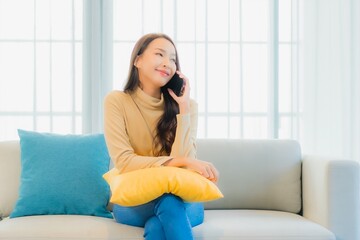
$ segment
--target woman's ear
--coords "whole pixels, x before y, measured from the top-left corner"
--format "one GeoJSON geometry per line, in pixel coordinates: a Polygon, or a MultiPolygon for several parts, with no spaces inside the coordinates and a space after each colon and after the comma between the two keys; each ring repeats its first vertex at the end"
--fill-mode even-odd
{"type": "Polygon", "coordinates": [[[138,68],[139,56],[140,58],[139,54],[138,57],[137,55],[134,62],[134,66],[137,68],[138,68]]]}

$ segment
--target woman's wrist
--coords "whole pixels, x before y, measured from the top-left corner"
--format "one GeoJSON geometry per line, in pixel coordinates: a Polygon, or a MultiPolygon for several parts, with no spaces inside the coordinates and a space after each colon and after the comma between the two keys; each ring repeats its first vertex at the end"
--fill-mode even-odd
{"type": "Polygon", "coordinates": [[[179,104],[179,113],[182,114],[186,114],[190,112],[190,104],[188,103],[181,103],[183,104],[179,104]]]}
{"type": "Polygon", "coordinates": [[[167,161],[162,165],[164,166],[181,167],[183,167],[187,166],[188,159],[184,157],[175,157],[167,161]]]}

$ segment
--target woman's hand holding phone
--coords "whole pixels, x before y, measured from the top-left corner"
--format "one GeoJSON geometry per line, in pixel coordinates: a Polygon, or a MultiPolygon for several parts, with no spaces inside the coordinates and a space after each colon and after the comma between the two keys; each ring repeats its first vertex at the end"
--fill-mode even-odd
{"type": "Polygon", "coordinates": [[[190,109],[190,90],[189,81],[187,77],[180,72],[178,71],[174,74],[179,74],[179,77],[182,78],[183,82],[183,85],[181,90],[181,94],[178,96],[176,95],[172,89],[168,88],[169,93],[176,102],[178,103],[179,107],[180,114],[184,114],[189,113],[190,109]]]}

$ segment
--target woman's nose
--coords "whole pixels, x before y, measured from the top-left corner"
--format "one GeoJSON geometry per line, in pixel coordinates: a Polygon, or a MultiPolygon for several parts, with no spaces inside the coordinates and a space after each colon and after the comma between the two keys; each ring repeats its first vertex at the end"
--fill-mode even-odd
{"type": "Polygon", "coordinates": [[[166,67],[168,67],[170,62],[170,60],[165,58],[163,62],[163,66],[166,67]]]}

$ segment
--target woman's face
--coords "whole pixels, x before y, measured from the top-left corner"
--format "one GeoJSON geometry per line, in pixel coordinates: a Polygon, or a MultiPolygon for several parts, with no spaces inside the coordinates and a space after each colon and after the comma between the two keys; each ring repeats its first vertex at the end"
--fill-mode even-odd
{"type": "Polygon", "coordinates": [[[137,68],[139,73],[139,77],[142,87],[145,88],[158,89],[166,84],[172,77],[176,71],[176,55],[175,48],[171,42],[164,38],[157,38],[151,42],[143,53],[136,58],[135,65],[137,68]]]}

